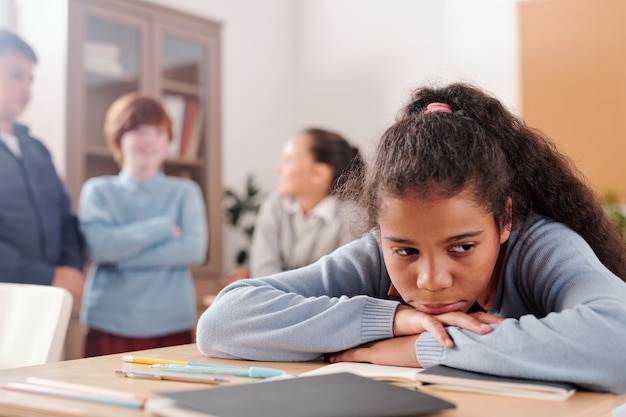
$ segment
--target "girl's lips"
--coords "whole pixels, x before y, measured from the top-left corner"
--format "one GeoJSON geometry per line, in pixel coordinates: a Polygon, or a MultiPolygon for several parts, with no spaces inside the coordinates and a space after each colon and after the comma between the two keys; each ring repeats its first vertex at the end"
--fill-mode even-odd
{"type": "Polygon", "coordinates": [[[420,310],[427,314],[436,315],[447,313],[449,312],[458,311],[460,303],[456,302],[457,303],[443,304],[420,304],[420,310]]]}

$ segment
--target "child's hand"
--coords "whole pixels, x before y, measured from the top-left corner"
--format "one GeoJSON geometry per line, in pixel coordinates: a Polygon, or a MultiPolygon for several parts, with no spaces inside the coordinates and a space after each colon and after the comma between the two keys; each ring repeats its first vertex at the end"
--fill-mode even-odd
{"type": "Polygon", "coordinates": [[[53,286],[65,288],[70,292],[75,300],[81,299],[84,283],[84,275],[82,271],[68,266],[59,266],[55,268],[53,279],[51,285],[53,286]]]}
{"type": "Polygon", "coordinates": [[[460,312],[446,313],[441,315],[433,316],[420,312],[409,306],[399,306],[394,323],[394,335],[396,328],[395,324],[399,314],[401,320],[406,320],[416,333],[410,335],[395,337],[368,343],[330,356],[329,359],[331,363],[348,361],[353,362],[369,362],[382,365],[407,366],[421,367],[415,354],[415,343],[420,334],[425,331],[429,331],[444,347],[453,347],[453,343],[444,328],[448,326],[455,326],[464,328],[480,334],[485,334],[491,332],[490,324],[500,324],[504,319],[500,317],[481,312],[468,314],[460,312]],[[445,343],[449,341],[449,346],[445,343]]]}
{"type": "Polygon", "coordinates": [[[418,335],[411,335],[376,341],[332,355],[328,358],[331,363],[342,362],[367,362],[383,365],[421,367],[416,357],[415,350],[415,345],[418,335]]]}
{"type": "Polygon", "coordinates": [[[504,319],[485,313],[478,313],[468,314],[461,312],[453,312],[436,315],[430,315],[419,311],[409,306],[399,305],[394,317],[393,330],[394,336],[414,335],[418,335],[424,332],[430,332],[445,348],[451,348],[455,345],[445,330],[445,326],[454,326],[469,330],[478,334],[485,334],[491,331],[490,324],[497,324],[504,319]]]}

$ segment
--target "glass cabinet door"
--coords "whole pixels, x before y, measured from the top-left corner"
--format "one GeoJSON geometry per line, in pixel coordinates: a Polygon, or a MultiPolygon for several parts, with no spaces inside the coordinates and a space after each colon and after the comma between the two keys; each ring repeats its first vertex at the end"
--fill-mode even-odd
{"type": "Polygon", "coordinates": [[[161,37],[160,57],[161,65],[161,91],[163,103],[172,121],[173,136],[165,166],[166,173],[173,175],[191,178],[203,185],[205,176],[202,156],[205,154],[204,149],[205,144],[204,135],[206,104],[204,93],[206,91],[207,53],[205,44],[190,39],[179,35],[164,32],[161,37]]]}
{"type": "Polygon", "coordinates": [[[116,173],[119,169],[111,159],[110,154],[106,146],[103,131],[104,117],[109,106],[118,98],[125,93],[142,90],[142,29],[121,22],[110,20],[98,15],[87,15],[85,21],[85,37],[83,43],[83,65],[85,89],[85,117],[84,131],[86,160],[86,177],[116,173]]]}

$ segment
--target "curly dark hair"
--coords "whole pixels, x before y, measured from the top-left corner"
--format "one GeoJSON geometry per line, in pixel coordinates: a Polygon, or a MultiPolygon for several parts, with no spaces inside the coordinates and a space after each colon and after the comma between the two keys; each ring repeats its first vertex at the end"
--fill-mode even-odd
{"type": "Polygon", "coordinates": [[[352,193],[366,210],[370,227],[376,227],[380,203],[385,197],[426,196],[433,194],[451,196],[469,187],[477,203],[493,214],[498,228],[512,220],[514,225],[521,225],[530,213],[536,213],[550,217],[567,225],[585,239],[605,266],[618,276],[626,280],[626,245],[614,224],[610,222],[598,199],[569,158],[558,151],[552,141],[506,109],[500,101],[476,87],[466,84],[456,83],[441,88],[423,87],[413,92],[410,103],[404,107],[397,120],[383,135],[377,147],[371,164],[350,181],[352,193]],[[429,103],[446,103],[452,112],[424,112],[429,103]]]}

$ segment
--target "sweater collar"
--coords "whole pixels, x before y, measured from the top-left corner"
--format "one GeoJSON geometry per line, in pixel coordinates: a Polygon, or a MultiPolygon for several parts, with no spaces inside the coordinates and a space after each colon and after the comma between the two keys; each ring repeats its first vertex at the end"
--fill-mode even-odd
{"type": "MultiPolygon", "coordinates": [[[[316,217],[328,222],[332,221],[336,216],[339,203],[337,198],[333,196],[327,196],[310,210],[306,215],[308,217],[316,217]]],[[[304,214],[298,202],[294,199],[288,198],[286,201],[286,208],[289,213],[297,213],[304,214]]]]}
{"type": "Polygon", "coordinates": [[[147,182],[142,182],[138,179],[130,175],[122,169],[118,175],[118,177],[121,183],[133,189],[148,189],[153,188],[163,181],[165,174],[162,172],[160,172],[147,182]]]}

